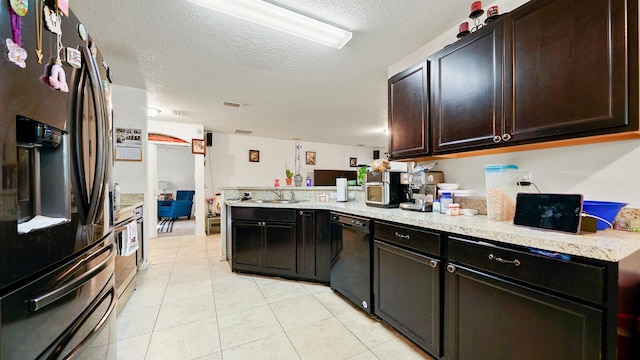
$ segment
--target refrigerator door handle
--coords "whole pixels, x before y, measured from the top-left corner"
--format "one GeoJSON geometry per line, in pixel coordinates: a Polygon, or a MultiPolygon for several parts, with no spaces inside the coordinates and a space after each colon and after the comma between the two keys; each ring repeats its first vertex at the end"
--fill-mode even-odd
{"type": "Polygon", "coordinates": [[[94,223],[101,212],[103,204],[106,187],[108,146],[106,124],[106,116],[105,97],[96,60],[91,53],[88,47],[82,46],[81,51],[87,65],[88,75],[96,108],[95,108],[97,136],[96,143],[96,164],[95,175],[91,192],[91,198],[89,204],[89,219],[90,223],[94,223]]]}
{"type": "Polygon", "coordinates": [[[88,207],[89,209],[88,193],[85,176],[83,143],[82,139],[83,129],[82,123],[83,113],[84,93],[86,68],[85,66],[72,73],[71,88],[71,100],[69,108],[69,112],[71,115],[70,137],[71,147],[71,174],[72,188],[75,195],[75,200],[81,224],[86,225],[90,223],[88,220],[88,207]]]}
{"type": "MultiPolygon", "coordinates": [[[[28,300],[27,301],[30,312],[35,312],[53,303],[79,288],[86,284],[87,282],[92,280],[92,278],[106,267],[108,266],[115,256],[114,246],[113,242],[107,246],[95,252],[82,261],[80,264],[85,263],[100,255],[106,251],[109,251],[109,255],[97,265],[76,278],[72,281],[60,286],[53,290],[28,300]]],[[[78,267],[76,265],[72,270],[78,267]]]]}
{"type": "Polygon", "coordinates": [[[76,202],[80,216],[81,224],[86,225],[94,223],[101,212],[106,189],[108,152],[109,146],[107,138],[108,134],[107,128],[105,99],[96,62],[90,51],[86,46],[81,46],[80,50],[84,65],[76,76],[73,83],[74,96],[71,111],[73,115],[74,126],[73,131],[75,135],[72,139],[73,165],[74,173],[72,177],[74,191],[76,195],[76,202]],[[95,108],[93,110],[96,119],[95,158],[95,175],[90,187],[87,186],[86,171],[84,161],[86,156],[82,136],[83,132],[84,100],[85,78],[88,79],[95,108]]]}

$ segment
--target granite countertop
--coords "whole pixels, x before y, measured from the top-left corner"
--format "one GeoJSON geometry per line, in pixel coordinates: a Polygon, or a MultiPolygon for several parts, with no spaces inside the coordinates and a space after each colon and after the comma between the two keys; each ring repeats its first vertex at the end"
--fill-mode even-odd
{"type": "Polygon", "coordinates": [[[227,200],[226,204],[232,206],[307,209],[322,209],[420,227],[517,245],[557,252],[589,258],[617,262],[640,250],[640,237],[638,233],[613,230],[601,230],[594,233],[583,234],[579,235],[517,226],[508,221],[489,221],[485,215],[467,216],[449,216],[427,212],[418,212],[403,210],[396,208],[391,209],[366,206],[365,203],[352,201],[343,203],[332,201],[327,202],[305,201],[293,204],[258,203],[227,200]]]}
{"type": "Polygon", "coordinates": [[[126,203],[120,203],[120,205],[114,205],[114,217],[117,218],[122,214],[129,212],[133,212],[135,209],[144,205],[144,201],[138,201],[140,202],[126,203]]]}

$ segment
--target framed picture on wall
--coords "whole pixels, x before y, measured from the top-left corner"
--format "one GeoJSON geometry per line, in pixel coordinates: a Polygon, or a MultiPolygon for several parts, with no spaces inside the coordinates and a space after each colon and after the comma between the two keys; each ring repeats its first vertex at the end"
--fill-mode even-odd
{"type": "Polygon", "coordinates": [[[349,161],[350,167],[357,167],[357,158],[351,157],[349,161]]]}
{"type": "Polygon", "coordinates": [[[204,155],[206,150],[205,141],[204,139],[192,139],[192,154],[202,154],[204,155]]]}
{"type": "Polygon", "coordinates": [[[306,165],[316,165],[316,152],[312,152],[308,151],[306,153],[306,165]]]}
{"type": "Polygon", "coordinates": [[[259,150],[249,150],[249,162],[259,162],[260,160],[260,154],[259,150]]]}

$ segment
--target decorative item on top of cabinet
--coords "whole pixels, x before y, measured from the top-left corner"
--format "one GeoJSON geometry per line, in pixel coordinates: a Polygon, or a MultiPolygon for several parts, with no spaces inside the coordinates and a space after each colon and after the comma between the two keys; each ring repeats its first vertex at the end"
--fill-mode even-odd
{"type": "Polygon", "coordinates": [[[416,65],[390,78],[388,82],[388,113],[389,159],[393,160],[430,155],[429,135],[429,121],[428,116],[429,106],[428,83],[429,69],[427,60],[416,65]]]}

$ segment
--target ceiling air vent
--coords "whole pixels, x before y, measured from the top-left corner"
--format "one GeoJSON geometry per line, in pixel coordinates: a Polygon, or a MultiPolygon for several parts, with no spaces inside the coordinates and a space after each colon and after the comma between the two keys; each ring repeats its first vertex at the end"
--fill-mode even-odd
{"type": "Polygon", "coordinates": [[[234,129],[234,134],[241,134],[248,135],[252,134],[253,131],[249,130],[234,129]]]}
{"type": "Polygon", "coordinates": [[[236,103],[227,101],[223,101],[221,105],[231,107],[238,108],[242,105],[240,103],[236,103]]]}

